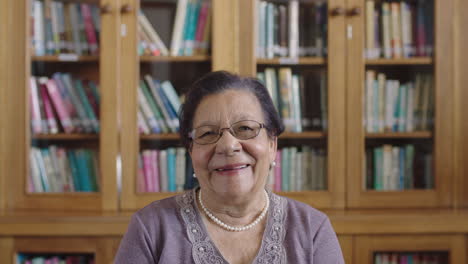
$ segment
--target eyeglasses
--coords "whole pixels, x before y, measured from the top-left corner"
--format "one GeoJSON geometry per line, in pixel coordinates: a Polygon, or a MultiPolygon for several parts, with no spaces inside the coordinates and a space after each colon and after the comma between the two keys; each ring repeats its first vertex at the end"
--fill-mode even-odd
{"type": "Polygon", "coordinates": [[[215,125],[205,125],[198,127],[194,129],[189,133],[189,137],[196,143],[200,145],[212,144],[217,142],[221,137],[224,131],[224,130],[228,130],[233,136],[240,140],[246,140],[254,138],[258,135],[261,129],[265,127],[264,124],[251,120],[243,120],[234,123],[229,127],[225,128],[221,128],[215,125]]]}

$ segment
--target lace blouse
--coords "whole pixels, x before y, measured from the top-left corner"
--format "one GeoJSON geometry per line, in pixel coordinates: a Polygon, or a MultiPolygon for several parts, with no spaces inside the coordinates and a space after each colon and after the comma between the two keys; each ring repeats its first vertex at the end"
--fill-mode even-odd
{"type": "MultiPolygon", "coordinates": [[[[132,216],[127,232],[122,240],[115,260],[116,264],[131,263],[145,264],[150,263],[172,263],[221,264],[228,263],[223,257],[209,236],[195,202],[196,196],[195,190],[191,190],[182,194],[152,203],[139,211],[132,216]]],[[[344,263],[340,247],[335,233],[327,216],[319,211],[303,203],[269,192],[270,206],[267,216],[267,221],[261,246],[253,263],[279,263],[321,263],[344,263]]]]}

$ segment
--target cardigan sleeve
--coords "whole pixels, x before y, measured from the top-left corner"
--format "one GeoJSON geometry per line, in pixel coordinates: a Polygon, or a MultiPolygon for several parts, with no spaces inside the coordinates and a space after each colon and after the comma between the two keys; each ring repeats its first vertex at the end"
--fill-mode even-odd
{"type": "Polygon", "coordinates": [[[345,264],[343,257],[340,245],[337,238],[336,234],[330,222],[328,217],[326,217],[320,226],[314,240],[315,245],[313,255],[313,263],[328,264],[345,264]]]}
{"type": "Polygon", "coordinates": [[[131,219],[126,233],[121,241],[120,245],[115,258],[115,264],[129,264],[134,263],[143,264],[152,263],[152,264],[156,263],[155,246],[147,229],[141,220],[138,214],[134,214],[131,219]]]}

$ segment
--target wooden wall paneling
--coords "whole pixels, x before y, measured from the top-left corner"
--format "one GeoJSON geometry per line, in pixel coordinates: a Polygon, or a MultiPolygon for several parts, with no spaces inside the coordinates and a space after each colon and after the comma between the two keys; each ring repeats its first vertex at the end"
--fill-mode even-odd
{"type": "MultiPolygon", "coordinates": [[[[8,128],[7,117],[7,113],[5,108],[7,101],[8,77],[8,62],[9,64],[8,56],[10,48],[9,43],[10,45],[9,31],[11,27],[8,22],[10,20],[9,15],[10,1],[6,0],[0,2],[0,17],[3,18],[2,23],[0,23],[0,39],[2,40],[0,44],[0,145],[3,146],[6,144],[5,137],[8,128]]],[[[5,162],[5,158],[8,154],[7,148],[0,148],[0,210],[6,207],[6,189],[5,180],[7,163],[5,162]]]]}
{"type": "Polygon", "coordinates": [[[101,6],[110,5],[112,12],[101,15],[100,58],[100,65],[99,63],[101,93],[100,148],[100,161],[101,183],[100,187],[102,199],[100,207],[105,210],[116,210],[118,205],[117,194],[117,159],[119,152],[119,111],[120,107],[119,94],[121,87],[120,79],[121,75],[120,68],[120,36],[122,28],[120,16],[120,0],[101,0],[101,6]]]}
{"type": "Polygon", "coordinates": [[[238,20],[239,16],[239,0],[216,0],[212,2],[212,57],[212,70],[225,70],[239,73],[239,24],[238,20]]]}
{"type": "Polygon", "coordinates": [[[466,47],[468,47],[468,17],[465,12],[468,8],[468,1],[457,0],[454,15],[456,19],[455,28],[456,32],[455,45],[455,72],[456,76],[455,81],[455,97],[456,99],[455,104],[456,108],[454,112],[455,116],[455,145],[456,149],[454,162],[456,178],[454,184],[456,207],[461,208],[468,208],[468,179],[468,138],[466,137],[468,130],[468,107],[466,107],[466,101],[468,98],[468,51],[466,47]]]}
{"type": "MultiPolygon", "coordinates": [[[[120,51],[122,71],[120,101],[121,99],[121,109],[120,113],[121,119],[120,147],[121,153],[120,153],[122,165],[121,192],[120,207],[124,210],[138,208],[136,193],[136,182],[138,170],[139,138],[137,120],[137,112],[138,108],[137,91],[139,77],[140,63],[137,51],[138,36],[137,29],[137,14],[133,13],[122,16],[122,24],[126,25],[127,34],[121,38],[121,53],[120,51]]],[[[121,0],[123,4],[127,4],[132,6],[136,10],[140,10],[139,1],[121,0]]]]}
{"type": "MultiPolygon", "coordinates": [[[[360,198],[362,187],[362,177],[364,154],[364,140],[363,115],[364,103],[362,99],[364,78],[364,41],[365,37],[364,22],[364,14],[347,18],[346,23],[347,31],[352,35],[347,37],[346,87],[346,91],[345,95],[347,99],[346,106],[346,160],[347,194],[347,206],[352,207],[360,206],[360,198]]],[[[347,0],[346,10],[357,7],[364,11],[364,1],[358,0],[347,0]]]]}
{"type": "Polygon", "coordinates": [[[339,235],[338,238],[342,251],[344,258],[346,264],[353,264],[353,244],[354,246],[353,240],[353,236],[349,235],[339,235]]]}
{"type": "Polygon", "coordinates": [[[435,91],[435,146],[434,158],[435,164],[435,183],[439,207],[447,207],[452,205],[453,179],[454,171],[453,167],[454,151],[454,144],[453,140],[454,128],[454,41],[454,0],[435,0],[435,22],[435,73],[434,71],[435,91]]]}
{"type": "Polygon", "coordinates": [[[238,73],[244,76],[249,76],[256,77],[256,38],[258,30],[257,25],[257,16],[256,1],[246,0],[238,0],[239,5],[238,10],[239,10],[237,19],[239,24],[239,28],[238,41],[239,42],[238,51],[239,68],[237,70],[238,73]]]}
{"type": "MultiPolygon", "coordinates": [[[[346,24],[344,15],[336,16],[328,15],[328,40],[327,85],[328,93],[327,97],[328,113],[327,159],[328,193],[331,194],[330,200],[326,207],[333,208],[345,208],[346,160],[346,119],[345,121],[346,105],[346,43],[346,24]]],[[[345,0],[328,0],[328,10],[338,7],[344,8],[345,4],[345,0]]]]}
{"type": "Polygon", "coordinates": [[[13,251],[14,243],[14,239],[11,237],[0,237],[0,263],[6,263],[4,264],[10,263],[14,263],[14,249],[13,251]]]}

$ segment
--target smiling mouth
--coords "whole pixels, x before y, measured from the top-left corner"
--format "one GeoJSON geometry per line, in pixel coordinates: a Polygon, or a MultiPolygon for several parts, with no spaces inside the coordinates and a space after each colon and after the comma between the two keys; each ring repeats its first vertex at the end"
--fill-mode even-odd
{"type": "Polygon", "coordinates": [[[238,170],[246,168],[250,166],[251,165],[247,164],[245,165],[238,166],[234,167],[226,168],[220,168],[214,170],[220,172],[227,171],[238,170]]]}

